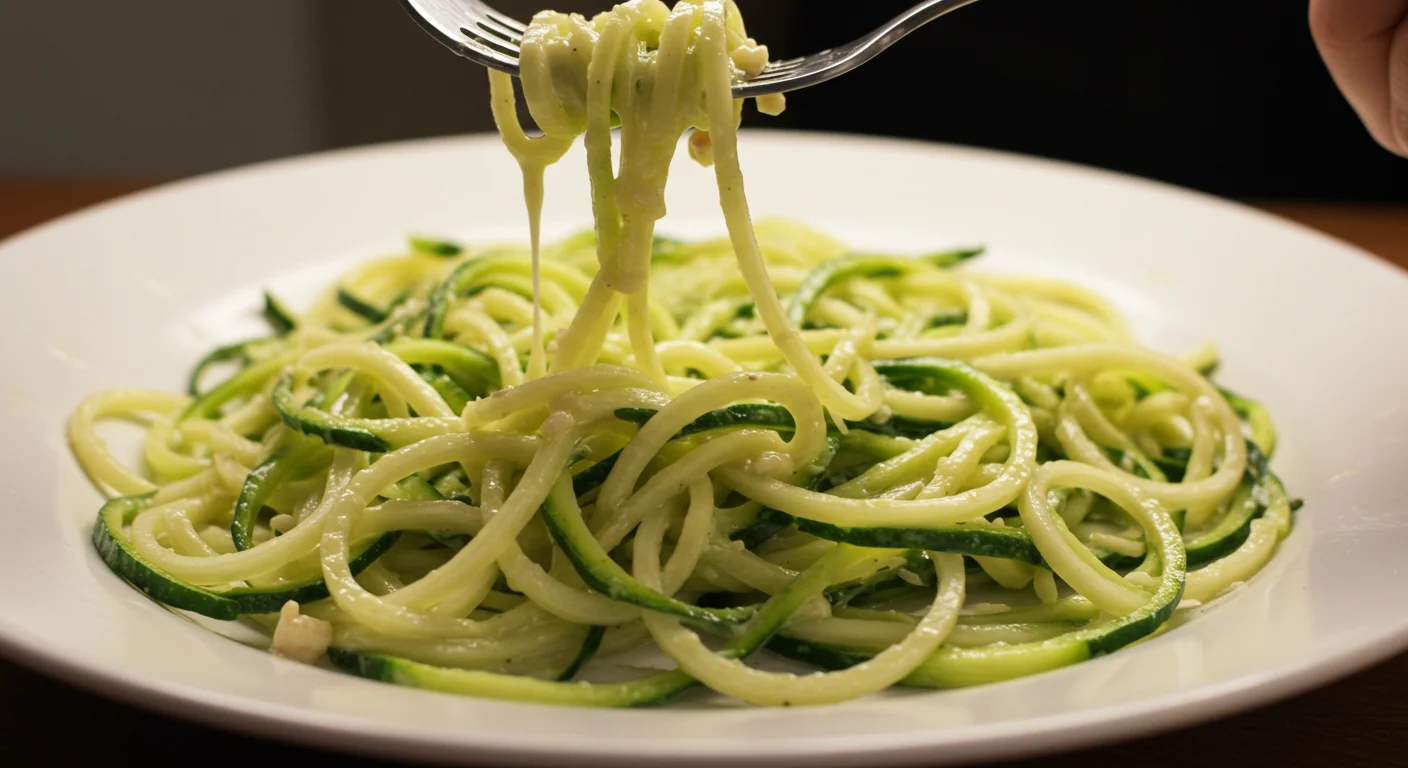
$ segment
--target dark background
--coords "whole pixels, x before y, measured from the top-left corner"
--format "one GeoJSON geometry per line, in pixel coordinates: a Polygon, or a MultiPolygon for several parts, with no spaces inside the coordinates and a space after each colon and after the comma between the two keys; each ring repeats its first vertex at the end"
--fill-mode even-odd
{"type": "MultiPolygon", "coordinates": [[[[1394,159],[1372,141],[1328,76],[1308,32],[1305,2],[1294,0],[991,0],[961,9],[929,25],[851,75],[789,98],[788,112],[774,120],[751,114],[748,124],[903,136],[990,147],[1093,164],[1236,197],[1408,201],[1408,162],[1394,159]]],[[[904,0],[840,3],[819,0],[740,0],[752,35],[770,46],[776,58],[800,55],[846,42],[910,5],[904,0]],[[846,12],[815,13],[835,7],[846,12]]],[[[458,118],[426,112],[419,122],[373,132],[368,124],[336,133],[334,141],[389,138],[406,129],[430,133],[454,130],[458,118]]],[[[457,62],[428,56],[426,66],[455,69],[457,62]]]]}
{"type": "MultiPolygon", "coordinates": [[[[1373,142],[1328,76],[1308,32],[1305,1],[1289,0],[987,0],[940,18],[847,77],[792,96],[783,116],[773,120],[749,112],[746,124],[861,133],[879,133],[1004,149],[1107,167],[1234,197],[1408,201],[1408,162],[1392,157],[1373,142]]],[[[769,45],[774,58],[796,56],[844,43],[910,5],[904,0],[839,3],[828,0],[739,0],[752,36],[769,45]]],[[[460,110],[430,110],[396,121],[345,120],[340,106],[330,140],[336,144],[456,131],[485,110],[469,102],[460,110]]],[[[417,64],[452,83],[464,68],[446,50],[417,51],[417,64]]],[[[396,14],[390,2],[356,3],[365,19],[343,18],[349,30],[378,27],[371,17],[396,14]]],[[[408,46],[424,47],[404,26],[358,45],[382,45],[388,56],[397,55],[404,35],[408,46]]],[[[531,15],[532,2],[506,0],[504,7],[523,6],[522,19],[531,15]]],[[[558,7],[601,8],[602,2],[576,2],[558,7]]]]}
{"type": "MultiPolygon", "coordinates": [[[[1328,78],[1307,31],[1305,0],[986,0],[944,17],[841,80],[791,96],[788,111],[776,121],[748,112],[747,125],[899,135],[1005,149],[1112,168],[1234,197],[1408,202],[1408,165],[1374,144],[1328,78]]],[[[484,72],[430,41],[407,19],[396,0],[253,0],[228,4],[167,0],[69,0],[59,4],[6,1],[0,11],[0,177],[179,175],[317,149],[490,129],[484,72]],[[73,21],[81,13],[87,28],[110,30],[75,47],[73,21]]],[[[846,41],[908,6],[907,0],[739,0],[753,34],[779,57],[803,54],[846,41]]],[[[546,0],[495,0],[508,14],[527,19],[546,0]]],[[[557,0],[559,10],[601,10],[603,0],[557,0]]]]}
{"type": "MultiPolygon", "coordinates": [[[[998,148],[1071,160],[1145,175],[1228,196],[1408,200],[1408,162],[1395,162],[1367,135],[1325,71],[1307,30],[1305,2],[1294,0],[992,0],[965,8],[937,21],[852,76],[829,85],[825,94],[799,94],[781,121],[789,126],[861,132],[872,131],[998,148]]],[[[788,26],[797,33],[759,38],[786,40],[787,49],[802,51],[843,41],[861,25],[877,22],[905,3],[870,2],[851,19],[831,14],[788,26]]]]}

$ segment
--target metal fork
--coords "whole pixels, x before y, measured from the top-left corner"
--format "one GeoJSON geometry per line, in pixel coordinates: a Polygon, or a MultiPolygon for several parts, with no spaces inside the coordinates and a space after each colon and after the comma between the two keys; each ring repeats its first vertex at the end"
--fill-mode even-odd
{"type": "MultiPolygon", "coordinates": [[[[796,90],[821,83],[851,71],[925,24],[977,0],[925,0],[868,34],[846,45],[798,58],[771,62],[757,77],[734,86],[733,93],[738,99],[796,90]]],[[[518,76],[520,43],[527,25],[497,12],[481,0],[401,0],[402,4],[425,31],[455,52],[481,65],[518,76]]]]}

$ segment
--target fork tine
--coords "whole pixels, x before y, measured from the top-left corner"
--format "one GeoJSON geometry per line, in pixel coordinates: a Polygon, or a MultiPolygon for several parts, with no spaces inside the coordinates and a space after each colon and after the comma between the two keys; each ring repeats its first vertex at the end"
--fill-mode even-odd
{"type": "Polygon", "coordinates": [[[479,20],[475,22],[477,27],[495,38],[517,45],[522,42],[522,36],[503,29],[499,27],[492,22],[487,20],[479,20]]]}
{"type": "Polygon", "coordinates": [[[780,75],[786,73],[792,72],[806,65],[807,60],[805,58],[779,62],[775,62],[771,63],[761,71],[757,77],[761,78],[770,75],[780,75]]]}
{"type": "Polygon", "coordinates": [[[794,67],[786,70],[775,70],[771,69],[765,70],[756,77],[747,81],[747,85],[754,86],[758,86],[782,80],[788,79],[796,75],[802,69],[798,67],[794,67]]]}
{"type": "Polygon", "coordinates": [[[770,62],[765,70],[776,70],[789,69],[802,64],[808,60],[807,56],[770,62]]]}
{"type": "Polygon", "coordinates": [[[528,26],[514,19],[502,15],[486,7],[483,12],[484,16],[504,28],[521,36],[528,26]]]}
{"type": "Polygon", "coordinates": [[[826,49],[815,54],[790,60],[772,63],[757,76],[748,81],[748,86],[764,86],[802,76],[806,76],[809,70],[823,69],[832,65],[838,53],[838,49],[826,49]]]}
{"type": "Polygon", "coordinates": [[[466,39],[457,41],[457,46],[462,49],[461,55],[465,55],[463,51],[468,51],[471,59],[484,66],[506,72],[514,76],[518,76],[519,66],[519,60],[516,55],[494,49],[480,42],[480,38],[470,35],[466,32],[466,39]]]}
{"type": "Polygon", "coordinates": [[[517,42],[521,40],[526,26],[515,20],[501,15],[482,2],[475,1],[470,3],[468,14],[476,25],[511,42],[517,42]]]}
{"type": "Polygon", "coordinates": [[[492,9],[480,0],[399,0],[419,26],[435,39],[456,53],[480,65],[516,76],[520,73],[517,41],[512,30],[518,24],[514,20],[494,13],[494,20],[487,19],[492,9]]]}
{"type": "MultiPolygon", "coordinates": [[[[824,82],[853,70],[920,26],[977,0],[924,0],[867,35],[841,47],[794,59],[771,62],[757,77],[733,87],[734,97],[745,98],[790,91],[824,82]]],[[[399,0],[421,27],[440,42],[479,64],[518,76],[520,45],[528,25],[495,11],[485,0],[399,0]]]]}
{"type": "Polygon", "coordinates": [[[462,33],[472,42],[476,43],[482,48],[494,51],[502,55],[506,54],[516,61],[520,50],[518,44],[493,35],[489,35],[478,29],[467,28],[461,28],[462,33]]]}

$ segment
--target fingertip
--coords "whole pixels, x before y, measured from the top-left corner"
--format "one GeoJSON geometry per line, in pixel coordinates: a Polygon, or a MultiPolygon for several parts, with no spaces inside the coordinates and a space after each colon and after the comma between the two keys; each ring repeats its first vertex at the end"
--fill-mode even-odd
{"type": "Polygon", "coordinates": [[[1408,99],[1399,98],[1390,105],[1390,128],[1384,144],[1386,148],[1398,155],[1408,158],[1408,99]]]}
{"type": "Polygon", "coordinates": [[[1329,73],[1376,141],[1395,154],[1408,156],[1408,0],[1309,0],[1308,11],[1310,31],[1329,73]]]}
{"type": "Polygon", "coordinates": [[[1310,0],[1307,13],[1309,30],[1317,46],[1323,47],[1328,43],[1333,22],[1333,9],[1331,3],[1324,0],[1310,0]]]}
{"type": "Polygon", "coordinates": [[[1393,34],[1389,52],[1389,108],[1390,136],[1392,143],[1388,148],[1402,156],[1408,157],[1408,16],[1399,23],[1393,34]]]}
{"type": "Polygon", "coordinates": [[[1393,33],[1408,12],[1408,0],[1310,0],[1308,7],[1308,22],[1312,36],[1319,47],[1335,50],[1353,51],[1376,38],[1393,33]]]}

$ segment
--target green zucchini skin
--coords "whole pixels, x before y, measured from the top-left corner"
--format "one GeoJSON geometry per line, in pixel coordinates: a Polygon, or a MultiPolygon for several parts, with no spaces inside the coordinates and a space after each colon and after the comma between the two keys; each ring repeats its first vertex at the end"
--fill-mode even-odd
{"type": "MultiPolygon", "coordinates": [[[[952,688],[965,687],[1019,678],[1072,665],[1091,658],[1090,648],[1081,643],[1060,644],[1057,638],[1038,643],[971,648],[944,648],[934,654],[916,672],[900,683],[907,687],[934,688],[952,688]]],[[[842,670],[870,659],[867,655],[778,635],[770,641],[768,648],[782,656],[830,670],[842,670]]]]}
{"type": "MultiPolygon", "coordinates": [[[[793,524],[795,518],[784,512],[770,508],[762,508],[753,522],[729,535],[730,540],[743,541],[745,548],[752,549],[767,541],[793,524]]],[[[827,469],[840,449],[842,441],[834,435],[828,435],[825,449],[814,465],[820,468],[803,478],[802,485],[812,491],[820,490],[828,480],[827,469]]]]}
{"type": "Polygon", "coordinates": [[[490,253],[469,258],[458,266],[431,294],[425,317],[424,336],[428,339],[442,339],[444,335],[444,322],[452,301],[467,294],[481,277],[498,267],[512,260],[507,254],[490,253]]]}
{"type": "Polygon", "coordinates": [[[779,634],[769,641],[767,649],[782,657],[805,663],[825,670],[836,671],[846,669],[862,663],[868,659],[866,655],[824,645],[809,642],[779,634]]]}
{"type": "MultiPolygon", "coordinates": [[[[865,547],[915,549],[1015,559],[1035,564],[1043,563],[1039,554],[1025,533],[1012,529],[951,526],[935,529],[889,528],[848,528],[792,518],[784,513],[764,509],[755,523],[731,534],[733,540],[744,541],[747,548],[756,546],[795,522],[799,530],[826,539],[865,547]]],[[[795,421],[786,409],[770,404],[738,404],[708,412],[683,427],[674,437],[679,438],[719,429],[734,428],[757,428],[788,432],[795,430],[795,421]]],[[[622,408],[615,412],[617,418],[637,424],[647,423],[657,411],[644,408],[622,408]]],[[[946,425],[914,422],[913,433],[926,436],[946,425]]],[[[925,369],[925,375],[946,376],[950,373],[947,365],[925,369]]],[[[886,427],[868,422],[860,422],[851,425],[861,429],[886,427]]]]}
{"type": "Polygon", "coordinates": [[[118,576],[155,601],[171,607],[192,612],[218,620],[234,620],[240,615],[239,606],[234,600],[190,584],[165,574],[140,555],[128,542],[122,531],[138,514],[150,505],[155,492],[139,495],[113,498],[106,502],[99,511],[92,535],[93,544],[103,562],[118,576]]]}
{"type": "Polygon", "coordinates": [[[241,362],[241,370],[249,366],[255,359],[257,350],[282,343],[276,338],[260,338],[242,341],[215,348],[199,360],[188,376],[187,393],[194,398],[200,398],[208,391],[202,388],[205,371],[211,366],[222,362],[237,361],[241,362]]]}
{"type": "Polygon", "coordinates": [[[586,584],[592,589],[616,601],[675,616],[706,627],[725,628],[736,626],[748,620],[755,612],[750,608],[716,609],[689,604],[663,594],[640,583],[611,558],[596,540],[578,510],[572,510],[551,494],[541,509],[551,535],[586,584]]]}
{"type": "Polygon", "coordinates": [[[232,400],[259,390],[269,379],[292,360],[292,355],[280,354],[248,365],[215,387],[201,394],[183,410],[177,420],[184,420],[195,417],[208,418],[216,418],[220,413],[223,406],[232,400]]]}
{"type": "Polygon", "coordinates": [[[1184,537],[1189,566],[1202,565],[1216,560],[1236,550],[1250,535],[1251,523],[1267,512],[1266,494],[1273,483],[1280,487],[1280,481],[1270,469],[1268,459],[1253,439],[1247,439],[1247,467],[1231,506],[1221,520],[1209,530],[1199,534],[1184,537]]]}
{"type": "MultiPolygon", "coordinates": [[[[591,684],[556,682],[484,672],[437,667],[400,658],[355,652],[334,648],[328,651],[333,664],[349,672],[381,681],[450,693],[553,704],[625,707],[659,703],[697,684],[695,680],[679,670],[659,673],[625,683],[591,684]]],[[[764,646],[803,605],[823,586],[828,573],[804,573],[761,605],[746,608],[746,619],[729,630],[723,653],[733,658],[744,658],[764,646]]],[[[570,533],[589,538],[596,544],[579,513],[561,515],[573,528],[570,533]]],[[[598,545],[592,557],[610,562],[610,558],[598,545]]],[[[555,503],[543,508],[551,529],[555,503]]],[[[604,588],[623,584],[619,579],[612,579],[604,588]]],[[[729,614],[727,608],[713,614],[729,614]]],[[[557,494],[549,495],[549,502],[553,502],[557,494]]],[[[572,548],[564,547],[571,557],[572,548]]],[[[714,629],[727,629],[714,624],[714,629]]]]}
{"type": "MultiPolygon", "coordinates": [[[[1128,616],[1042,641],[970,648],[942,647],[901,682],[903,686],[924,688],[956,688],[1014,679],[1060,668],[1113,652],[1152,634],[1172,616],[1182,595],[1186,574],[1186,566],[1180,541],[1170,518],[1161,535],[1167,545],[1160,550],[1166,572],[1149,603],[1128,616]]],[[[779,636],[771,639],[768,648],[781,655],[828,669],[843,669],[867,660],[867,655],[779,636]]]]}
{"type": "Polygon", "coordinates": [[[1185,475],[1190,454],[1186,449],[1172,450],[1166,448],[1162,456],[1148,456],[1149,460],[1157,466],[1169,482],[1181,482],[1185,475]]]}
{"type": "MultiPolygon", "coordinates": [[[[799,530],[824,539],[866,547],[912,549],[1011,559],[1040,566],[1045,563],[1028,536],[1020,530],[1009,528],[980,528],[959,525],[933,529],[893,528],[848,528],[793,518],[782,513],[766,509],[759,513],[759,522],[736,532],[731,538],[748,542],[760,537],[768,530],[754,531],[755,526],[779,526],[778,531],[795,522],[799,530]]],[[[1185,538],[1187,563],[1189,567],[1211,562],[1236,550],[1249,534],[1251,521],[1265,513],[1266,505],[1256,501],[1271,478],[1265,457],[1254,444],[1248,442],[1249,462],[1241,496],[1245,497],[1238,508],[1231,511],[1233,523],[1224,523],[1205,533],[1185,538]]],[[[1143,560],[1099,549],[1096,553],[1102,563],[1113,568],[1135,567],[1143,560]]]]}
{"type": "MultiPolygon", "coordinates": [[[[705,413],[681,429],[672,439],[676,439],[717,429],[743,427],[766,429],[782,432],[795,432],[795,422],[790,412],[778,406],[763,404],[737,404],[705,413]]],[[[643,426],[658,412],[654,409],[644,408],[619,408],[614,413],[618,419],[643,426]]]]}
{"type": "MultiPolygon", "coordinates": [[[[855,601],[863,601],[892,588],[908,588],[914,585],[913,577],[918,577],[920,582],[927,586],[933,586],[932,566],[928,565],[928,557],[923,550],[915,549],[908,552],[906,565],[881,571],[861,580],[835,585],[827,590],[826,597],[833,606],[846,606],[855,601]],[[899,570],[908,570],[907,578],[900,575],[899,570]]],[[[1099,549],[1097,556],[1104,565],[1113,568],[1130,568],[1138,566],[1143,558],[1133,558],[1099,549]]],[[[1044,566],[1044,560],[1034,564],[1044,566]]]]}
{"type": "Polygon", "coordinates": [[[212,365],[232,360],[238,360],[247,365],[248,359],[246,348],[249,342],[238,342],[233,344],[215,348],[199,360],[188,377],[187,392],[192,397],[199,398],[203,393],[201,383],[205,370],[212,365]]]}
{"type": "Polygon", "coordinates": [[[788,311],[788,319],[793,327],[802,327],[811,308],[826,291],[840,282],[855,277],[865,277],[875,279],[899,276],[918,268],[928,267],[949,268],[982,254],[983,248],[971,249],[958,249],[936,253],[916,258],[887,256],[859,255],[844,256],[820,265],[805,277],[793,295],[788,311]]]}
{"type": "Polygon", "coordinates": [[[574,679],[583,666],[595,656],[599,649],[606,630],[604,626],[590,626],[587,631],[577,654],[567,666],[554,680],[561,682],[568,682],[574,679]]]}
{"type": "MultiPolygon", "coordinates": [[[[354,674],[386,682],[450,693],[553,704],[624,707],[658,703],[694,686],[697,682],[681,671],[662,672],[625,683],[601,684],[565,683],[476,671],[453,669],[418,663],[406,659],[331,648],[328,655],[333,664],[354,674]]],[[[766,645],[795,613],[822,587],[829,573],[807,571],[761,605],[750,608],[750,618],[730,632],[722,653],[733,658],[745,658],[766,645]]],[[[580,527],[590,536],[584,523],[580,527]]]]}
{"type": "Polygon", "coordinates": [[[1265,506],[1257,504],[1250,496],[1243,496],[1243,491],[1249,488],[1245,484],[1239,489],[1237,499],[1222,522],[1211,530],[1199,536],[1186,539],[1189,566],[1206,564],[1217,560],[1236,550],[1250,535],[1251,522],[1261,516],[1265,511],[1265,506]]]}
{"type": "MultiPolygon", "coordinates": [[[[154,493],[112,498],[102,506],[93,530],[92,541],[101,559],[112,571],[139,591],[166,606],[219,620],[234,620],[241,615],[276,613],[289,599],[304,604],[327,598],[329,594],[325,583],[320,577],[300,584],[268,589],[242,588],[225,591],[215,591],[196,586],[166,574],[139,554],[128,542],[121,529],[151,504],[154,493]]],[[[354,556],[351,567],[355,575],[379,559],[396,541],[400,533],[392,532],[378,537],[354,556]]]]}
{"type": "Polygon", "coordinates": [[[235,504],[230,533],[237,550],[246,550],[254,546],[253,537],[253,528],[259,514],[268,498],[280,486],[313,470],[331,460],[331,454],[323,444],[300,438],[281,448],[248,474],[235,504]]]}
{"type": "MultiPolygon", "coordinates": [[[[1042,566],[1044,561],[1027,534],[1015,529],[950,526],[938,529],[886,528],[848,528],[796,519],[774,510],[763,509],[753,524],[731,534],[731,538],[753,548],[793,523],[805,533],[829,540],[858,546],[924,550],[1011,559],[1042,566]]],[[[745,404],[732,406],[705,414],[680,430],[676,438],[717,429],[748,427],[789,431],[795,427],[790,414],[778,406],[762,404],[745,404]]],[[[903,381],[944,380],[953,377],[955,364],[932,365],[920,360],[878,362],[877,369],[888,376],[903,381]]],[[[1136,474],[1158,480],[1166,479],[1162,468],[1151,459],[1130,454],[1117,457],[1136,474]]],[[[1241,541],[1234,536],[1211,547],[1189,550],[1189,563],[1199,564],[1234,550],[1241,541]]],[[[646,423],[656,412],[650,409],[618,409],[616,417],[638,424],[646,423]]],[[[1096,555],[1110,567],[1135,566],[1141,559],[1103,551],[1096,555]]],[[[1245,539],[1247,528],[1240,529],[1241,539],[1245,539]]],[[[933,425],[926,434],[943,425],[933,425]]],[[[1249,472],[1253,472],[1257,463],[1255,459],[1249,472]]]]}
{"type": "Polygon", "coordinates": [[[660,703],[697,684],[694,679],[679,671],[661,672],[627,682],[600,684],[552,681],[490,672],[440,667],[390,656],[334,648],[329,648],[328,657],[333,665],[349,673],[373,680],[445,693],[564,706],[639,707],[660,703]]]}
{"type": "Polygon", "coordinates": [[[619,459],[620,455],[619,451],[604,458],[573,477],[573,491],[576,496],[581,497],[598,488],[604,483],[619,459]]]}
{"type": "MultiPolygon", "coordinates": [[[[858,421],[845,421],[847,428],[853,430],[859,430],[885,436],[920,439],[940,430],[950,427],[953,423],[922,421],[900,416],[893,416],[882,423],[868,420],[858,421]]],[[[835,429],[828,415],[828,423],[831,429],[835,429]]]]}
{"type": "Polygon", "coordinates": [[[380,329],[370,337],[370,341],[382,345],[389,343],[396,339],[410,336],[418,326],[423,325],[427,311],[423,308],[416,310],[410,307],[398,307],[382,325],[380,329]]]}
{"type": "Polygon", "coordinates": [[[1273,483],[1280,488],[1280,481],[1269,467],[1269,460],[1254,440],[1248,438],[1246,442],[1247,456],[1247,467],[1228,511],[1210,529],[1196,533],[1189,533],[1183,536],[1188,567],[1204,565],[1215,561],[1235,551],[1250,535],[1251,523],[1267,511],[1266,495],[1273,483]]]}
{"type": "Polygon", "coordinates": [[[391,443],[367,429],[343,423],[341,419],[311,406],[296,404],[292,390],[292,379],[290,375],[283,375],[275,386],[271,398],[276,411],[287,426],[301,433],[319,438],[326,444],[375,453],[385,453],[392,449],[391,443]]]}
{"type": "Polygon", "coordinates": [[[1044,641],[987,648],[940,649],[904,680],[905,685],[920,687],[958,687],[1015,678],[1065,666],[1112,652],[1150,635],[1171,618],[1181,598],[1186,578],[1186,561],[1181,535],[1169,517],[1157,523],[1158,551],[1163,571],[1158,588],[1145,606],[1126,616],[1044,641]]]}
{"type": "Polygon", "coordinates": [[[1036,547],[1028,535],[1020,530],[1008,528],[953,525],[930,529],[873,527],[862,528],[844,527],[797,518],[795,523],[800,531],[828,540],[864,547],[920,550],[1010,559],[1037,565],[1045,563],[1036,547]]]}
{"type": "Polygon", "coordinates": [[[339,305],[371,324],[378,324],[384,322],[389,316],[388,312],[356,296],[343,288],[338,288],[336,295],[336,300],[339,305]]]}
{"type": "MultiPolygon", "coordinates": [[[[768,404],[737,404],[705,413],[684,427],[671,439],[677,439],[718,429],[735,428],[767,429],[783,433],[795,432],[795,420],[785,408],[768,404]]],[[[915,420],[902,417],[894,417],[883,423],[868,421],[845,421],[848,428],[894,437],[921,438],[952,425],[950,424],[915,420]]],[[[621,408],[614,412],[617,419],[644,426],[657,412],[648,408],[621,408]]],[[[835,432],[835,426],[828,418],[829,429],[835,432]]]]}
{"type": "MultiPolygon", "coordinates": [[[[216,593],[236,602],[240,614],[262,614],[277,613],[284,604],[291,600],[302,605],[329,598],[329,592],[325,581],[320,577],[299,584],[269,589],[237,588],[216,593]]],[[[393,531],[381,535],[353,555],[350,564],[350,570],[355,577],[385,554],[399,540],[400,532],[393,531]]]]}
{"type": "Polygon", "coordinates": [[[793,524],[794,518],[786,513],[770,508],[762,508],[754,522],[730,534],[729,539],[735,541],[742,541],[746,549],[753,549],[767,541],[793,524]]]}
{"type": "MultiPolygon", "coordinates": [[[[411,500],[429,500],[434,501],[445,500],[449,498],[424,479],[417,475],[412,475],[399,482],[396,486],[403,498],[411,500]]],[[[463,548],[473,537],[467,534],[453,533],[442,530],[430,530],[425,533],[434,541],[450,549],[457,551],[463,548]]]]}
{"type": "Polygon", "coordinates": [[[1106,454],[1114,464],[1124,471],[1139,477],[1160,482],[1168,482],[1169,478],[1162,470],[1161,463],[1139,451],[1106,449],[1106,454]]]}
{"type": "Polygon", "coordinates": [[[400,337],[386,343],[384,347],[410,365],[431,365],[441,370],[469,392],[479,395],[487,394],[489,389],[500,387],[501,380],[498,364],[493,358],[478,350],[459,343],[435,339],[414,339],[407,337],[400,337]]]}
{"type": "Polygon", "coordinates": [[[928,587],[937,583],[933,568],[928,557],[923,551],[911,550],[905,554],[906,561],[903,565],[882,570],[864,578],[830,586],[823,595],[832,606],[844,607],[856,600],[864,598],[889,587],[901,584],[912,585],[900,576],[900,571],[904,570],[928,587]]]}
{"type": "Polygon", "coordinates": [[[263,295],[264,301],[263,315],[277,336],[283,336],[294,330],[297,324],[295,315],[279,300],[266,290],[263,295]]]}
{"type": "MultiPolygon", "coordinates": [[[[1154,530],[1162,574],[1158,588],[1145,606],[1126,616],[1044,641],[980,648],[941,648],[903,681],[906,686],[938,688],[959,687],[1015,678],[1062,667],[1117,650],[1153,633],[1172,616],[1182,595],[1186,578],[1187,560],[1182,535],[1171,516],[1157,518],[1154,530]]],[[[912,380],[943,381],[964,372],[955,364],[935,365],[928,360],[877,362],[876,367],[883,375],[912,380]]],[[[800,644],[774,639],[771,646],[780,653],[791,653],[809,662],[829,666],[849,666],[866,658],[835,649],[817,649],[814,644],[800,644]]]]}
{"type": "Polygon", "coordinates": [[[956,267],[962,263],[978,257],[985,253],[985,247],[979,246],[973,247],[952,249],[936,252],[920,257],[921,260],[939,268],[946,269],[956,267]]]}
{"type": "Polygon", "coordinates": [[[1230,391],[1219,385],[1218,390],[1244,423],[1248,439],[1257,445],[1263,455],[1267,457],[1273,456],[1277,445],[1278,436],[1273,422],[1266,408],[1258,402],[1230,391]]]}
{"type": "Polygon", "coordinates": [[[968,313],[965,311],[951,311],[933,315],[926,322],[924,326],[926,330],[935,328],[966,324],[968,320],[968,313]]]}
{"type": "Polygon", "coordinates": [[[428,383],[433,387],[454,413],[460,413],[475,397],[466,390],[450,376],[439,371],[418,368],[417,373],[428,383]]]}
{"type": "Polygon", "coordinates": [[[879,360],[872,362],[875,368],[890,384],[914,391],[932,394],[935,390],[940,391],[950,388],[960,389],[970,394],[980,394],[989,400],[994,400],[998,391],[1011,392],[1008,388],[965,363],[936,357],[923,357],[889,360],[879,360]]]}
{"type": "Polygon", "coordinates": [[[461,255],[464,249],[461,245],[450,241],[423,237],[411,237],[408,241],[411,248],[416,252],[446,258],[451,258],[461,255]]]}

